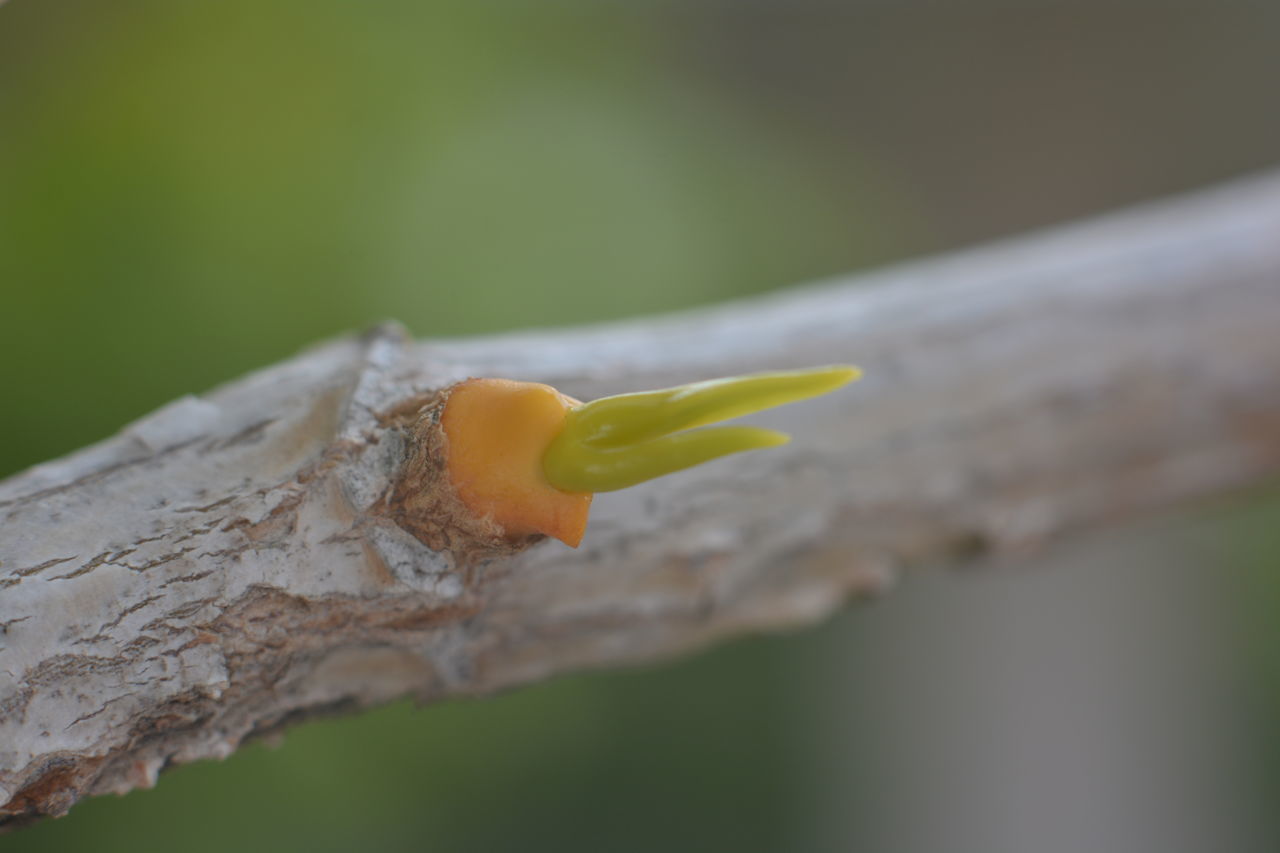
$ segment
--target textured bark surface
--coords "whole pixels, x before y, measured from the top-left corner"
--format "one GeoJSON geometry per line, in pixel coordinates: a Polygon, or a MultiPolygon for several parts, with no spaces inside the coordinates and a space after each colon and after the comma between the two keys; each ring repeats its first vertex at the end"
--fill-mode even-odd
{"type": "Polygon", "coordinates": [[[150,785],[167,764],[230,754],[243,741],[310,715],[360,709],[409,693],[424,700],[489,691],[566,671],[673,654],[734,633],[798,624],[824,616],[854,592],[878,589],[902,564],[961,560],[1034,544],[1051,535],[1262,483],[1280,473],[1280,177],[1269,176],[1186,199],[976,251],[699,313],[612,326],[471,340],[413,343],[392,327],[322,346],[199,397],[184,398],[131,425],[106,442],[0,482],[0,811],[10,823],[67,810],[81,796],[150,785]],[[410,417],[437,390],[470,375],[544,381],[582,399],[728,374],[831,362],[858,363],[868,378],[836,394],[750,419],[795,434],[790,447],[718,462],[597,500],[585,542],[577,552],[549,540],[510,555],[468,552],[406,520],[404,475],[419,476],[410,417]]]}

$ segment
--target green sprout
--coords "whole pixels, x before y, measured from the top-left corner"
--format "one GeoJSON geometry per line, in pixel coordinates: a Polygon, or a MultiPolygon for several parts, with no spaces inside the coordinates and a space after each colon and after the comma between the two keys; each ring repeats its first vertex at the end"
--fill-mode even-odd
{"type": "Polygon", "coordinates": [[[697,382],[666,389],[609,396],[569,409],[562,429],[542,454],[543,472],[552,486],[565,492],[596,492],[618,490],[730,454],[782,445],[789,441],[788,434],[751,426],[732,426],[698,429],[707,425],[830,392],[858,378],[862,373],[853,366],[838,365],[801,370],[772,372],[697,382]]]}

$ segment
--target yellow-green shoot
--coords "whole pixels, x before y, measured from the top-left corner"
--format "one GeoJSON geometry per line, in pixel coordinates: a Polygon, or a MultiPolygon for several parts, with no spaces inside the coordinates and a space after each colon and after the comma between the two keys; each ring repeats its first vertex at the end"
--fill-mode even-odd
{"type": "Polygon", "coordinates": [[[597,492],[621,489],[727,455],[786,444],[790,436],[774,430],[748,426],[701,427],[827,393],[860,377],[860,371],[852,366],[838,365],[801,370],[772,372],[702,381],[660,390],[610,396],[577,406],[568,412],[562,429],[542,454],[543,472],[552,486],[565,492],[597,492]]]}

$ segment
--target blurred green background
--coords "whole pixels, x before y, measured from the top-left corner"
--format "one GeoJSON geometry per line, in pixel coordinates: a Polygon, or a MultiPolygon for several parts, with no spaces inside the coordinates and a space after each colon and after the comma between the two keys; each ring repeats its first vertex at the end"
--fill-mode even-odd
{"type": "MultiPolygon", "coordinates": [[[[1248,2],[710,2],[330,2],[12,0],[0,12],[0,477],[91,442],[163,403],[280,359],[317,340],[395,317],[420,336],[454,336],[526,326],[573,324],[708,303],[992,238],[1274,165],[1280,148],[1280,6],[1248,2]]],[[[666,667],[566,678],[495,699],[412,709],[406,705],[294,730],[276,751],[255,745],[227,761],[173,769],[156,790],[84,802],[67,817],[0,839],[3,850],[273,849],[500,850],[1192,850],[1232,832],[1236,849],[1273,850],[1280,779],[1280,633],[1277,629],[1280,502],[1273,497],[1235,503],[1066,550],[1064,569],[953,578],[922,574],[886,600],[803,634],[744,641],[666,667]],[[1035,703],[1040,662],[1077,649],[1073,632],[1045,633],[1054,615],[1112,643],[1082,654],[1079,703],[1112,710],[1036,761],[1056,718],[1035,703]],[[1054,763],[1108,737],[1125,745],[1075,769],[1054,763]],[[1097,776],[1126,781],[1111,808],[1088,792],[1097,776]],[[1041,773],[1065,783],[1023,803],[1041,773]],[[997,672],[991,656],[1013,646],[1025,654],[997,672]],[[1114,662],[1114,682],[1097,681],[1100,658],[1114,662]]]]}

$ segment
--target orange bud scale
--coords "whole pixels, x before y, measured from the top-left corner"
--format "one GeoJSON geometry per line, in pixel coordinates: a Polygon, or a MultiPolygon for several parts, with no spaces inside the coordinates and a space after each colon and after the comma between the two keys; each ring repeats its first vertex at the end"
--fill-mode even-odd
{"type": "Polygon", "coordinates": [[[585,533],[592,494],[560,491],[548,482],[541,466],[542,453],[563,427],[567,412],[580,403],[547,385],[503,379],[470,379],[452,387],[439,423],[448,441],[447,468],[449,478],[460,499],[475,515],[493,520],[511,538],[544,533],[576,548],[585,533]]]}

